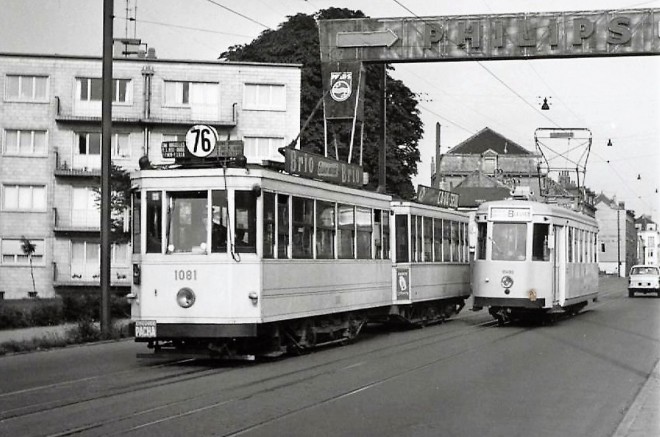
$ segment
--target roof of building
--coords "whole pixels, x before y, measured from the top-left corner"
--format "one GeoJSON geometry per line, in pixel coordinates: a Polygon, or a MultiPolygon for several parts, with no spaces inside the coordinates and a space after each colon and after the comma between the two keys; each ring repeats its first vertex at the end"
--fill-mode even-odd
{"type": "Polygon", "coordinates": [[[486,127],[476,134],[449,150],[446,154],[482,154],[487,151],[490,150],[498,154],[521,155],[531,155],[532,153],[518,144],[487,127],[486,127]]]}
{"type": "Polygon", "coordinates": [[[511,196],[511,188],[506,185],[497,179],[489,176],[480,171],[475,171],[464,178],[452,191],[459,194],[459,207],[464,208],[473,208],[478,206],[485,201],[497,200],[501,200],[511,196]]]}
{"type": "Polygon", "coordinates": [[[651,216],[645,215],[647,214],[642,214],[642,215],[635,219],[635,224],[642,224],[644,229],[645,229],[647,224],[652,223],[650,224],[655,224],[651,216]]]}

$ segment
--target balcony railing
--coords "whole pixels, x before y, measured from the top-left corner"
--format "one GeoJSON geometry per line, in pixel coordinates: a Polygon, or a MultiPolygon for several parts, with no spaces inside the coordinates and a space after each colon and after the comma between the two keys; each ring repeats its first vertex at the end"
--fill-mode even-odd
{"type": "MultiPolygon", "coordinates": [[[[59,263],[53,262],[53,282],[55,287],[72,286],[100,286],[100,271],[98,265],[72,264],[59,263]]],[[[110,285],[118,287],[130,287],[131,283],[131,272],[129,266],[111,266],[110,285]]]]}
{"type": "Polygon", "coordinates": [[[96,233],[100,232],[100,212],[96,210],[81,210],[75,209],[68,211],[61,211],[57,208],[53,208],[54,231],[60,233],[74,233],[87,232],[96,233]]]}
{"type": "Polygon", "coordinates": [[[69,176],[73,177],[77,176],[82,177],[101,177],[101,162],[100,155],[76,155],[71,158],[66,158],[60,155],[59,152],[55,152],[56,158],[55,176],[69,176]]]}

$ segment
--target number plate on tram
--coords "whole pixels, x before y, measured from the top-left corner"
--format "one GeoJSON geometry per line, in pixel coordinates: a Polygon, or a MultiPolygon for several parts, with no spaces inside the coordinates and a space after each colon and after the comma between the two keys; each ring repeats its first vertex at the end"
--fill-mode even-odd
{"type": "Polygon", "coordinates": [[[135,322],[135,338],[156,338],[156,320],[139,320],[135,322]]]}

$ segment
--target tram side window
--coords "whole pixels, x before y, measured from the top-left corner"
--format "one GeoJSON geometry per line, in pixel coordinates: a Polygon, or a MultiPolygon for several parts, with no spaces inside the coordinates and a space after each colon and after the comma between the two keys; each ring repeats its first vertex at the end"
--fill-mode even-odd
{"type": "Polygon", "coordinates": [[[422,236],[422,217],[418,216],[411,216],[411,242],[412,262],[422,262],[422,244],[423,243],[422,236]]]}
{"type": "Polygon", "coordinates": [[[469,262],[469,246],[468,227],[468,223],[462,223],[463,235],[462,242],[463,240],[463,262],[469,262]]]}
{"type": "Polygon", "coordinates": [[[526,257],[525,253],[526,249],[527,223],[493,223],[492,250],[492,260],[517,261],[523,261],[526,257]]]}
{"type": "Polygon", "coordinates": [[[396,256],[396,263],[409,262],[408,230],[408,215],[398,214],[395,216],[395,220],[396,256]]]}
{"type": "Polygon", "coordinates": [[[140,236],[141,228],[141,219],[140,215],[141,211],[141,204],[142,192],[134,192],[132,198],[133,196],[132,211],[132,239],[133,253],[137,254],[141,253],[141,240],[140,236]]]}
{"type": "Polygon", "coordinates": [[[275,245],[275,194],[271,192],[263,192],[263,258],[274,259],[275,245]]]}
{"type": "Polygon", "coordinates": [[[290,257],[289,248],[289,237],[290,233],[289,224],[289,195],[279,194],[277,196],[277,257],[280,259],[286,259],[290,257]]]}
{"type": "Polygon", "coordinates": [[[458,255],[459,251],[459,231],[458,227],[459,223],[452,220],[451,225],[451,243],[452,261],[455,262],[459,261],[458,255]]]}
{"type": "Polygon", "coordinates": [[[371,209],[362,207],[356,207],[356,251],[358,259],[372,259],[371,250],[372,232],[373,228],[372,223],[372,213],[371,209]]]}
{"type": "Polygon", "coordinates": [[[389,211],[384,210],[381,211],[382,219],[382,225],[383,255],[383,259],[390,259],[390,234],[389,211]]]}
{"type": "Polygon", "coordinates": [[[317,201],[316,206],[316,256],[320,259],[334,259],[334,254],[335,221],[335,204],[333,203],[322,201],[317,201]]]}
{"type": "Polygon", "coordinates": [[[442,219],[433,219],[434,237],[433,235],[434,243],[434,262],[442,262],[442,219]]]}
{"type": "Polygon", "coordinates": [[[574,246],[573,237],[573,228],[569,226],[568,231],[568,248],[567,246],[568,254],[568,261],[566,262],[573,262],[573,244],[574,246]]]}
{"type": "Polygon", "coordinates": [[[147,197],[146,216],[146,253],[162,253],[162,196],[161,192],[151,191],[146,193],[147,197]]]}
{"type": "Polygon", "coordinates": [[[211,246],[212,252],[217,253],[223,252],[226,253],[227,249],[227,235],[228,211],[227,192],[223,190],[213,190],[211,195],[212,199],[212,213],[211,246]]]}
{"type": "Polygon", "coordinates": [[[550,261],[550,252],[548,247],[549,229],[549,224],[535,223],[533,227],[532,260],[535,261],[550,261]]]}
{"type": "Polygon", "coordinates": [[[239,253],[256,253],[256,193],[251,190],[247,191],[236,191],[234,196],[235,200],[235,250],[239,253]]]}
{"type": "Polygon", "coordinates": [[[204,253],[207,248],[207,191],[184,191],[182,192],[169,192],[167,237],[168,253],[204,253]]]}
{"type": "Polygon", "coordinates": [[[338,257],[342,259],[350,259],[354,258],[355,222],[355,214],[354,207],[350,205],[338,205],[338,257]]]}
{"type": "Polygon", "coordinates": [[[477,223],[477,258],[481,260],[486,260],[486,252],[487,230],[487,223],[477,223]]]}
{"type": "Polygon", "coordinates": [[[448,220],[443,220],[443,262],[451,262],[451,222],[448,220]]]}
{"type": "Polygon", "coordinates": [[[430,217],[424,217],[423,220],[424,244],[424,249],[423,253],[424,255],[423,262],[431,262],[433,258],[433,219],[430,217]]]}
{"type": "Polygon", "coordinates": [[[312,258],[313,254],[312,252],[313,222],[313,215],[314,201],[310,199],[306,199],[297,197],[292,197],[292,209],[293,233],[292,237],[293,247],[293,258],[312,258]]]}
{"type": "Polygon", "coordinates": [[[382,210],[374,210],[374,222],[373,233],[374,237],[375,257],[377,259],[383,259],[383,220],[386,220],[387,218],[382,210]]]}

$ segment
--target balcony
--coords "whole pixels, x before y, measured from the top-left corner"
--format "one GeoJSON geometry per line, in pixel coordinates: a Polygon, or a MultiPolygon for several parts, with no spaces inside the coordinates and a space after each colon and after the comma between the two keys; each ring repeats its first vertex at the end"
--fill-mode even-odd
{"type": "MultiPolygon", "coordinates": [[[[77,263],[65,264],[60,264],[53,262],[53,283],[55,287],[100,287],[100,276],[98,263],[94,265],[77,263]]],[[[114,287],[131,287],[131,273],[130,266],[111,266],[110,285],[114,287]]]]}
{"type": "Polygon", "coordinates": [[[74,234],[78,235],[85,234],[97,236],[100,231],[100,212],[97,210],[80,210],[74,209],[66,213],[60,212],[57,208],[53,208],[54,228],[54,233],[61,235],[70,235],[74,234]]]}
{"type": "Polygon", "coordinates": [[[60,156],[59,152],[55,152],[56,158],[55,176],[68,177],[101,177],[101,159],[100,155],[77,155],[67,158],[60,156]]]}

